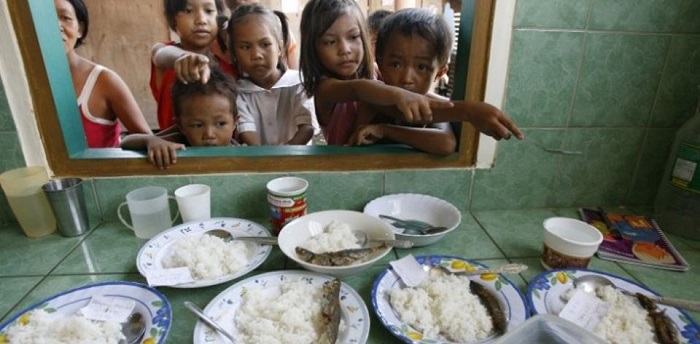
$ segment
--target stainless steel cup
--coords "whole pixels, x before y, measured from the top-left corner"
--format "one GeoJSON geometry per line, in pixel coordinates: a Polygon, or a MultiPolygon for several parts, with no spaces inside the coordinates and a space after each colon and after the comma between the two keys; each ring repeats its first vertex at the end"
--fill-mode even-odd
{"type": "Polygon", "coordinates": [[[78,236],[86,233],[89,229],[88,213],[84,196],[82,179],[78,178],[53,179],[41,187],[43,189],[48,199],[55,216],[58,228],[60,234],[66,237],[78,236]]]}

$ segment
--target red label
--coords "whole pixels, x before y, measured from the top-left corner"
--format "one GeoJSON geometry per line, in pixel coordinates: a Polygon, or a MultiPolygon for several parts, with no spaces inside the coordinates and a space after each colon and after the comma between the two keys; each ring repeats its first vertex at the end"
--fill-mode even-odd
{"type": "Polygon", "coordinates": [[[306,214],[307,212],[307,208],[306,195],[305,194],[287,198],[278,196],[268,195],[268,199],[271,212],[271,227],[273,235],[277,236],[283,227],[289,222],[306,214]]]}

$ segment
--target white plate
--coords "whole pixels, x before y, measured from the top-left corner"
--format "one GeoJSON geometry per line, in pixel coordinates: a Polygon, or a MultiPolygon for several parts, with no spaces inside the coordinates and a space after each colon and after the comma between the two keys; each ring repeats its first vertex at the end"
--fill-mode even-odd
{"type": "MultiPolygon", "coordinates": [[[[268,230],[259,224],[248,220],[235,218],[213,218],[208,220],[185,223],[171,228],[150,239],[141,249],[138,254],[136,264],[139,271],[144,277],[151,273],[162,269],[162,261],[168,252],[169,247],[179,239],[188,236],[198,236],[211,229],[221,229],[229,231],[234,236],[253,236],[270,237],[268,230]]],[[[269,255],[272,249],[270,245],[264,245],[248,242],[249,248],[256,248],[253,254],[249,256],[249,261],[242,269],[235,273],[221,276],[211,279],[194,280],[194,282],[168,286],[174,288],[196,288],[209,286],[227,282],[242,276],[253,270],[263,263],[269,255]]]]}
{"type": "MultiPolygon", "coordinates": [[[[290,281],[304,280],[315,286],[322,286],[324,282],[332,280],[332,276],[325,275],[312,272],[292,270],[288,271],[276,271],[253,276],[237,283],[217,295],[204,309],[204,313],[212,318],[235,338],[241,336],[235,325],[235,314],[242,300],[242,295],[252,289],[262,289],[265,297],[279,295],[280,291],[279,286],[290,281]]],[[[345,325],[345,330],[340,332],[338,338],[338,343],[353,343],[362,344],[366,342],[369,334],[370,324],[369,311],[359,295],[353,288],[342,282],[340,294],[340,302],[342,310],[342,318],[345,325]]],[[[210,343],[231,343],[211,328],[198,320],[194,330],[193,342],[197,344],[210,343]]]]}
{"type": "Polygon", "coordinates": [[[0,326],[0,338],[13,326],[17,325],[19,318],[27,312],[37,309],[42,309],[50,313],[70,315],[74,314],[81,308],[87,305],[93,296],[113,297],[136,301],[134,310],[140,312],[146,320],[146,331],[141,343],[148,341],[148,343],[165,343],[171,323],[172,315],[171,307],[165,296],[155,289],[142,284],[131,282],[107,282],[79,287],[50,297],[22,311],[0,326]]]}
{"type": "MultiPolygon", "coordinates": [[[[577,277],[585,275],[600,275],[605,277],[612,281],[617,287],[635,293],[640,292],[645,294],[658,295],[657,293],[635,282],[610,274],[598,271],[585,269],[554,269],[541,274],[532,279],[528,285],[527,298],[533,314],[550,314],[557,315],[563,308],[565,304],[559,296],[573,287],[573,280],[577,277]]],[[[680,336],[681,343],[697,343],[697,336],[700,332],[700,328],[685,312],[673,307],[658,305],[670,318],[675,324],[680,336]]]]}
{"type": "MultiPolygon", "coordinates": [[[[444,344],[451,343],[443,339],[423,337],[421,332],[399,319],[390,304],[388,294],[391,289],[406,287],[390,266],[380,274],[375,281],[371,294],[372,305],[378,317],[384,326],[394,335],[406,343],[444,344]]],[[[527,319],[530,313],[523,296],[514,283],[502,275],[490,274],[470,276],[470,280],[475,281],[488,289],[498,300],[506,316],[509,330],[523,322],[527,319]]],[[[458,257],[448,256],[432,255],[430,256],[419,256],[415,258],[423,265],[436,266],[443,266],[453,271],[464,270],[469,267],[478,268],[484,268],[488,266],[477,262],[458,257]]],[[[496,339],[496,336],[492,336],[476,343],[489,343],[496,339]]]]}

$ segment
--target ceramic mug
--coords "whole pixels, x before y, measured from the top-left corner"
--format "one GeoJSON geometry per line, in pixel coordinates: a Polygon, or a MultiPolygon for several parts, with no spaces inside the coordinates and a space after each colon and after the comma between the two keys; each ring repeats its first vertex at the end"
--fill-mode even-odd
{"type": "Polygon", "coordinates": [[[308,186],[308,182],[302,178],[294,177],[281,177],[268,182],[266,186],[268,193],[267,198],[271,213],[271,229],[274,236],[278,235],[282,228],[289,222],[306,214],[308,208],[306,193],[308,186]]]}
{"type": "Polygon", "coordinates": [[[124,225],[133,230],[136,236],[143,239],[149,239],[166,229],[171,227],[180,214],[178,210],[173,218],[171,218],[169,199],[175,200],[175,197],[167,195],[167,191],[164,187],[152,186],[147,186],[129,192],[126,196],[126,202],[121,203],[117,210],[118,217],[124,225]],[[129,224],[124,218],[121,210],[124,205],[128,205],[128,209],[133,223],[129,224]]]}
{"type": "Polygon", "coordinates": [[[182,219],[183,223],[194,221],[205,220],[211,218],[211,190],[209,186],[204,184],[190,184],[177,189],[174,193],[182,219]]]}

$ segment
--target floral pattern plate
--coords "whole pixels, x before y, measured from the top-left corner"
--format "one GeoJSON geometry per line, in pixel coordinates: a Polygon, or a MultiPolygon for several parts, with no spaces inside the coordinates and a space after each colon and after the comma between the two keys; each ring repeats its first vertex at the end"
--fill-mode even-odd
{"type": "MultiPolygon", "coordinates": [[[[241,337],[235,325],[235,314],[242,301],[242,296],[251,289],[263,289],[263,295],[267,297],[279,295],[280,291],[279,286],[285,283],[302,280],[312,285],[322,286],[325,281],[333,280],[333,276],[298,270],[286,270],[265,273],[248,278],[239,282],[228,288],[215,297],[204,309],[204,313],[214,320],[235,338],[241,337]]],[[[342,310],[342,319],[346,327],[338,334],[338,343],[351,344],[365,344],[369,335],[370,323],[369,312],[360,295],[353,288],[342,282],[340,294],[340,302],[342,310]]],[[[195,326],[193,340],[194,344],[213,343],[231,343],[227,339],[199,320],[195,326]]]]}
{"type": "MultiPolygon", "coordinates": [[[[438,344],[445,344],[452,343],[440,338],[432,338],[424,337],[420,331],[399,319],[390,304],[388,294],[391,289],[406,287],[390,266],[378,275],[371,293],[372,304],[375,312],[383,325],[394,335],[405,343],[438,344]]],[[[513,282],[499,274],[483,274],[470,276],[470,280],[475,281],[486,287],[498,300],[506,315],[509,330],[526,320],[530,313],[524,297],[513,282]]],[[[487,266],[478,262],[458,257],[436,255],[415,257],[421,265],[445,267],[452,271],[474,270],[480,268],[486,268],[487,266]]],[[[497,337],[493,335],[477,343],[492,343],[497,337]]]]}
{"type": "MultiPolygon", "coordinates": [[[[214,229],[221,229],[229,231],[234,237],[239,236],[270,236],[269,231],[261,225],[248,220],[235,218],[214,218],[202,221],[185,223],[171,228],[150,239],[141,249],[138,254],[136,264],[139,271],[144,277],[162,269],[162,262],[168,252],[169,247],[179,239],[189,235],[197,236],[202,235],[207,231],[214,229]]],[[[265,261],[272,250],[271,246],[247,242],[248,248],[255,248],[254,253],[250,255],[248,263],[240,270],[233,274],[224,275],[216,278],[197,280],[192,282],[168,286],[174,288],[199,288],[227,282],[240,277],[255,269],[265,261]]]]}
{"type": "MultiPolygon", "coordinates": [[[[633,281],[604,272],[586,269],[554,269],[541,274],[532,279],[528,287],[527,296],[529,305],[532,310],[533,314],[552,314],[557,315],[563,308],[565,304],[559,296],[573,287],[573,280],[577,277],[587,275],[601,275],[612,281],[617,287],[633,293],[639,292],[647,294],[658,295],[657,293],[633,281]]],[[[700,339],[700,329],[688,314],[683,311],[673,307],[658,305],[671,318],[680,334],[681,343],[698,343],[700,339]]]]}
{"type": "Polygon", "coordinates": [[[135,301],[134,310],[140,312],[146,320],[146,333],[139,343],[148,344],[160,344],[165,343],[171,323],[172,313],[170,304],[164,295],[155,289],[139,283],[119,281],[121,282],[108,282],[88,285],[76,288],[50,297],[22,311],[0,326],[0,343],[5,343],[6,333],[11,327],[18,325],[24,315],[31,311],[41,309],[49,313],[71,315],[76,313],[81,308],[87,305],[94,296],[122,298],[135,301]]]}

